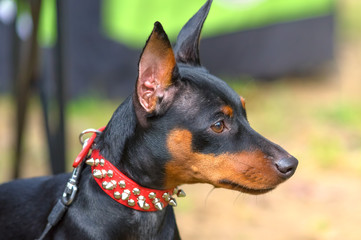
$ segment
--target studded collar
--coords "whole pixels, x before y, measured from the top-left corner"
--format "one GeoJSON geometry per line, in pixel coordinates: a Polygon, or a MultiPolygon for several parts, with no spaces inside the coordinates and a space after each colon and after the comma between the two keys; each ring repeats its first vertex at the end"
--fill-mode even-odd
{"type": "MultiPolygon", "coordinates": [[[[92,167],[92,176],[102,190],[115,201],[130,208],[141,211],[160,211],[165,208],[168,204],[172,206],[177,206],[176,200],[173,196],[183,197],[186,195],[184,191],[178,188],[162,190],[146,188],[141,186],[124,174],[112,164],[99,154],[99,150],[93,149],[90,157],[84,162],[92,167]]],[[[93,144],[93,142],[96,136],[96,132],[103,132],[104,127],[94,131],[92,136],[86,140],[83,149],[76,159],[73,165],[75,168],[79,165],[81,161],[80,159],[85,159],[93,144]]]]}
{"type": "Polygon", "coordinates": [[[176,200],[172,197],[175,193],[178,196],[183,196],[185,195],[183,191],[176,188],[174,189],[161,190],[146,188],[141,186],[125,175],[121,172],[113,165],[103,157],[100,154],[98,150],[93,150],[90,159],[86,160],[87,164],[92,166],[92,174],[94,179],[104,192],[117,202],[131,208],[142,211],[156,211],[161,210],[169,204],[172,206],[177,206],[176,200]]]}

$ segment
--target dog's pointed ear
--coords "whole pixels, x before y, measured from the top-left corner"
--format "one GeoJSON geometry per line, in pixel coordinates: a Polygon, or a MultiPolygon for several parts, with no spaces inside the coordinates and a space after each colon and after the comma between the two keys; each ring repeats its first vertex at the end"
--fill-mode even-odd
{"type": "Polygon", "coordinates": [[[205,20],[206,19],[212,3],[212,0],[208,0],[198,11],[183,27],[178,35],[176,44],[174,48],[174,53],[175,51],[177,61],[195,66],[200,66],[199,53],[199,43],[201,31],[205,20]]]}
{"type": "Polygon", "coordinates": [[[138,67],[138,77],[136,85],[136,90],[135,99],[137,115],[141,118],[149,114],[155,113],[159,112],[161,101],[166,102],[165,99],[169,97],[168,89],[172,84],[175,77],[173,73],[176,72],[176,62],[172,48],[168,38],[162,26],[159,22],[156,22],[152,32],[145,46],[141,55],[138,67]]]}

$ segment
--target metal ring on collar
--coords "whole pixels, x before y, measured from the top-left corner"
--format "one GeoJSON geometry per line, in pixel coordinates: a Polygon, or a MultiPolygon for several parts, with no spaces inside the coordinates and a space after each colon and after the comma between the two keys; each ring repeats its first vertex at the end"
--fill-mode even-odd
{"type": "Polygon", "coordinates": [[[91,128],[87,129],[81,132],[79,136],[79,140],[82,145],[84,145],[84,142],[87,140],[83,140],[83,136],[86,134],[91,133],[101,133],[101,131],[94,129],[91,128]]]}

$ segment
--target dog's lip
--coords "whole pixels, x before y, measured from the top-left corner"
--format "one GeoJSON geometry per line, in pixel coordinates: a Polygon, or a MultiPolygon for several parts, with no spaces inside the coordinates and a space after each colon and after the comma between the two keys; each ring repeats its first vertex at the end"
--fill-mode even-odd
{"type": "Polygon", "coordinates": [[[246,193],[255,195],[262,194],[266,193],[274,189],[275,187],[266,188],[258,189],[252,188],[242,185],[239,184],[232,181],[225,179],[223,179],[219,181],[219,184],[224,185],[230,186],[232,189],[246,193]]]}

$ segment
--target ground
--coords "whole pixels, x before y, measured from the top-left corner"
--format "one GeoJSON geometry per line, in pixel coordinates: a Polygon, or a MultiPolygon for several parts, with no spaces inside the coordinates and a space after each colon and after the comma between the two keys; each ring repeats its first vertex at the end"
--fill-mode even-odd
{"type": "MultiPolygon", "coordinates": [[[[279,144],[299,159],[299,166],[294,176],[270,193],[258,196],[252,196],[224,189],[214,189],[210,185],[200,184],[182,186],[188,197],[179,200],[176,214],[181,236],[185,239],[235,239],[256,240],[260,239],[277,240],[327,240],[340,239],[355,240],[361,238],[361,206],[361,104],[361,37],[357,29],[361,29],[360,13],[361,5],[357,0],[344,0],[339,6],[338,35],[334,61],[327,64],[313,75],[295,78],[287,77],[271,82],[238,81],[229,83],[246,99],[249,120],[252,126],[266,137],[279,144]]],[[[97,128],[106,124],[120,101],[85,99],[70,102],[67,108],[67,158],[70,172],[70,164],[80,150],[80,146],[77,142],[79,132],[88,127],[97,128]]],[[[24,151],[26,155],[22,169],[22,178],[49,174],[45,137],[38,99],[34,98],[31,102],[24,151]]],[[[12,163],[14,105],[11,97],[2,95],[0,99],[0,131],[3,135],[0,139],[0,183],[9,180],[12,163]]]]}

